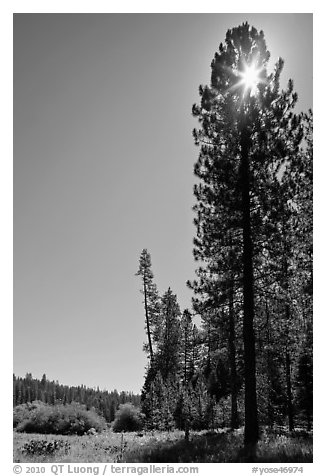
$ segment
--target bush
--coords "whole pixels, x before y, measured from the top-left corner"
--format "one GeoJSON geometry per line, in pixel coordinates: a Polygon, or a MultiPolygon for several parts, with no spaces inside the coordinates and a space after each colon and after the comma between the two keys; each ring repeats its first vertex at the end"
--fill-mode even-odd
{"type": "Polygon", "coordinates": [[[36,409],[40,409],[40,408],[45,406],[44,402],[38,401],[33,401],[32,403],[28,402],[29,403],[19,405],[14,408],[13,415],[13,427],[15,428],[21,423],[25,420],[28,420],[32,411],[36,409]]]}
{"type": "Polygon", "coordinates": [[[23,447],[21,451],[27,455],[50,455],[54,454],[58,450],[63,449],[66,454],[70,450],[70,446],[69,442],[61,440],[55,440],[49,442],[45,440],[31,440],[30,442],[26,443],[23,447]]]}
{"type": "Polygon", "coordinates": [[[135,407],[129,403],[125,403],[127,404],[120,405],[119,410],[117,411],[115,419],[113,423],[112,428],[114,432],[118,432],[127,431],[127,432],[138,431],[143,428],[144,416],[140,411],[140,410],[135,407]]]}
{"type": "Polygon", "coordinates": [[[86,410],[85,406],[75,403],[68,405],[61,404],[52,406],[39,402],[34,402],[31,404],[26,404],[18,406],[14,410],[14,426],[19,432],[49,434],[61,434],[65,435],[72,434],[82,435],[91,429],[95,429],[98,433],[106,428],[106,421],[92,410],[86,410]]]}

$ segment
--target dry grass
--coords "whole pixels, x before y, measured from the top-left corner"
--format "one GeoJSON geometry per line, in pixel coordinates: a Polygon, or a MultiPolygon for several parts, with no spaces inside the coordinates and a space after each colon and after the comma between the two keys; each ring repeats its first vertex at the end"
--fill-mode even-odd
{"type": "Polygon", "coordinates": [[[279,434],[264,432],[262,435],[257,447],[257,462],[281,462],[285,463],[298,462],[313,462],[313,446],[312,433],[306,433],[294,432],[290,434],[287,432],[283,432],[279,434]]]}
{"type": "MultiPolygon", "coordinates": [[[[243,462],[243,429],[233,432],[226,430],[217,432],[199,432],[191,434],[190,441],[185,441],[183,431],[144,433],[142,437],[135,433],[115,433],[108,431],[98,435],[84,436],[66,436],[14,433],[14,462],[54,462],[59,463],[72,462],[77,463],[100,462],[155,463],[198,463],[243,462]],[[47,441],[58,440],[69,443],[51,454],[27,454],[23,451],[24,445],[32,440],[47,441]]],[[[285,462],[289,463],[312,462],[312,437],[308,435],[299,435],[279,434],[264,432],[257,446],[257,462],[285,462]]]]}
{"type": "Polygon", "coordinates": [[[111,431],[107,431],[97,435],[71,436],[67,436],[32,434],[14,432],[14,462],[54,462],[58,463],[65,462],[119,462],[124,461],[128,452],[142,453],[144,448],[154,446],[161,441],[170,442],[175,442],[183,438],[183,432],[165,432],[145,433],[141,437],[136,433],[115,433],[111,431]],[[70,445],[70,449],[68,453],[60,449],[51,455],[26,454],[23,450],[25,444],[32,440],[43,441],[49,442],[55,440],[67,441],[70,445]]]}

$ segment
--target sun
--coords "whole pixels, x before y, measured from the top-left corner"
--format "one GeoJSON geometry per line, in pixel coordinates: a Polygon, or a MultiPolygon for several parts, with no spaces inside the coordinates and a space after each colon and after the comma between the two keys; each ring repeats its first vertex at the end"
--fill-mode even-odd
{"type": "Polygon", "coordinates": [[[252,66],[246,66],[244,73],[242,73],[244,84],[247,89],[251,89],[255,87],[257,84],[259,80],[259,72],[254,65],[250,65],[252,66]]]}
{"type": "Polygon", "coordinates": [[[250,91],[250,93],[254,93],[256,89],[258,84],[261,80],[260,76],[261,70],[261,68],[257,68],[255,64],[250,64],[252,65],[245,65],[244,69],[245,70],[239,73],[239,74],[241,78],[242,78],[240,82],[244,86],[245,92],[250,91]]]}

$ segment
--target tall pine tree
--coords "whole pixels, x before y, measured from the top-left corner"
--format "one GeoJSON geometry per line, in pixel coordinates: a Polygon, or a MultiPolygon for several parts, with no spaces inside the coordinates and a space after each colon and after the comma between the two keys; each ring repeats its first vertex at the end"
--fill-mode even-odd
{"type": "Polygon", "coordinates": [[[156,331],[159,308],[159,298],[156,285],[153,281],[154,276],[152,270],[151,256],[147,249],[143,249],[140,256],[139,263],[139,269],[135,276],[141,276],[142,280],[142,289],[141,291],[144,297],[145,322],[147,337],[147,344],[144,345],[145,350],[148,351],[150,360],[150,365],[152,365],[154,356],[153,342],[156,338],[156,331]]]}
{"type": "Polygon", "coordinates": [[[300,122],[292,112],[296,101],[292,81],[285,91],[280,91],[279,81],[284,61],[278,61],[273,72],[268,75],[267,68],[270,55],[267,49],[263,33],[245,23],[227,32],[225,44],[221,44],[211,64],[211,86],[200,86],[201,104],[193,106],[193,115],[198,118],[201,128],[194,131],[195,143],[200,146],[200,153],[194,171],[199,181],[194,190],[198,202],[195,206],[197,233],[195,241],[194,256],[200,263],[198,270],[199,281],[194,285],[195,291],[205,297],[209,296],[212,304],[217,309],[223,302],[223,294],[229,295],[230,304],[235,283],[234,279],[240,278],[242,283],[242,301],[245,393],[245,427],[244,442],[249,461],[253,458],[259,434],[256,381],[256,342],[255,332],[257,299],[255,286],[259,279],[259,270],[264,257],[264,244],[268,235],[271,221],[270,205],[276,173],[287,158],[300,143],[300,122]],[[233,251],[234,258],[229,263],[229,280],[221,266],[221,259],[230,258],[233,251]]]}

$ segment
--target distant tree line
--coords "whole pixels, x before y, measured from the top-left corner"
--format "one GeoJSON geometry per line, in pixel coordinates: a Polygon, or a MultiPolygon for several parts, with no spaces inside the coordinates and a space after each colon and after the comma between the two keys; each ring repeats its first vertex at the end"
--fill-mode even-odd
{"type": "Polygon", "coordinates": [[[200,105],[193,105],[193,114],[199,121],[201,127],[192,133],[200,151],[194,170],[197,181],[194,187],[196,235],[194,239],[194,257],[197,264],[196,279],[187,283],[194,293],[192,310],[180,310],[176,296],[170,288],[160,296],[154,278],[150,254],[146,248],[141,252],[138,273],[141,278],[144,300],[146,339],[144,349],[149,357],[141,403],[148,427],[161,429],[182,428],[188,437],[189,430],[227,426],[233,429],[245,424],[245,444],[250,458],[258,438],[260,425],[287,425],[291,432],[297,423],[311,429],[312,421],[312,163],[312,112],[296,114],[293,110],[298,99],[290,79],[286,90],[280,90],[280,76],[284,62],[280,58],[269,75],[266,69],[270,54],[267,50],[263,33],[246,24],[227,32],[225,44],[221,44],[211,64],[211,86],[200,86],[200,105]],[[257,70],[257,83],[248,85],[244,79],[249,65],[257,70]],[[200,317],[201,326],[194,325],[194,316],[200,317]]]}
{"type": "Polygon", "coordinates": [[[107,422],[113,421],[117,410],[120,404],[131,403],[136,407],[140,407],[140,395],[136,395],[131,392],[105,391],[99,389],[89,388],[83,385],[79,386],[69,386],[60,384],[56,381],[47,380],[45,373],[41,380],[34,378],[31,373],[27,373],[24,378],[13,375],[13,407],[23,404],[38,401],[52,405],[78,403],[85,406],[87,410],[93,409],[100,415],[104,417],[107,422]]]}

